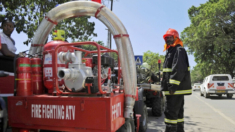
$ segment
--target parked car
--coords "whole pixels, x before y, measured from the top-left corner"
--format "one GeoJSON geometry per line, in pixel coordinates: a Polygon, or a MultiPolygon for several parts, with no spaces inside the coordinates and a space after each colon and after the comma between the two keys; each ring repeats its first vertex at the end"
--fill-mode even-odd
{"type": "Polygon", "coordinates": [[[192,86],[193,91],[198,90],[200,90],[201,83],[194,83],[193,88],[192,86]]]}
{"type": "Polygon", "coordinates": [[[234,76],[232,80],[234,84],[234,88],[235,86],[235,78],[234,76]]]}
{"type": "Polygon", "coordinates": [[[205,96],[205,98],[209,98],[211,94],[215,94],[219,96],[220,97],[225,94],[226,96],[227,94],[227,98],[232,98],[233,94],[235,94],[234,84],[230,74],[214,74],[212,75],[208,75],[210,76],[205,77],[201,86],[200,91],[201,96],[205,96]]]}

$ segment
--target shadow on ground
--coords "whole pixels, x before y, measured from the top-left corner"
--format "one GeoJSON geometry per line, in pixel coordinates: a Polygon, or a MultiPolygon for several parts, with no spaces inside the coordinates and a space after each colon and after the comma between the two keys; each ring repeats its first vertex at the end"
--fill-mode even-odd
{"type": "Polygon", "coordinates": [[[147,132],[164,132],[165,128],[164,118],[164,114],[161,115],[163,116],[157,117],[153,116],[152,113],[151,108],[148,108],[148,128],[147,132]]]}

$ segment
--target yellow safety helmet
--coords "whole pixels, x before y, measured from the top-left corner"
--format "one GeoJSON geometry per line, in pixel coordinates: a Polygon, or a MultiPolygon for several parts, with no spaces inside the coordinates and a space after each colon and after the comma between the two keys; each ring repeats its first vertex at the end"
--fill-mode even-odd
{"type": "Polygon", "coordinates": [[[52,33],[53,37],[54,35],[53,40],[58,40],[65,41],[65,31],[63,30],[56,30],[52,33]]]}

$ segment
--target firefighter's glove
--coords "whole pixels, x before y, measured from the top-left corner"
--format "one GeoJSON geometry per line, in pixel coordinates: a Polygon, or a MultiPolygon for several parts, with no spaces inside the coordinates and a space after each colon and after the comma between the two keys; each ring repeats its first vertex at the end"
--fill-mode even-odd
{"type": "Polygon", "coordinates": [[[169,83],[167,84],[170,95],[174,95],[174,94],[176,90],[176,87],[175,89],[174,84],[171,84],[169,83]]]}

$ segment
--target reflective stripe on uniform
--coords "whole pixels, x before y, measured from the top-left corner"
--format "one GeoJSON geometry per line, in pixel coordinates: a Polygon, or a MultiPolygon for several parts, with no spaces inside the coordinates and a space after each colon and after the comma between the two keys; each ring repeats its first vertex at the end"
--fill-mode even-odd
{"type": "Polygon", "coordinates": [[[179,85],[180,83],[181,82],[176,80],[170,79],[169,78],[169,83],[172,84],[174,84],[179,85]]]}
{"type": "Polygon", "coordinates": [[[184,122],[184,118],[180,119],[177,119],[177,122],[184,122]]]}
{"type": "Polygon", "coordinates": [[[172,69],[170,68],[163,68],[163,72],[172,72],[172,69]]]}
{"type": "Polygon", "coordinates": [[[148,82],[150,80],[150,76],[149,75],[146,79],[148,82]]]}
{"type": "MultiPolygon", "coordinates": [[[[172,69],[170,68],[163,68],[163,72],[172,72],[172,69]]],[[[188,67],[188,71],[190,71],[190,67],[188,67]]]]}
{"type": "MultiPolygon", "coordinates": [[[[188,90],[179,90],[175,91],[174,95],[188,94],[191,94],[192,93],[192,89],[188,90]]],[[[165,95],[170,95],[169,91],[163,91],[165,95]]]]}
{"type": "Polygon", "coordinates": [[[164,120],[166,123],[177,124],[177,120],[172,120],[165,118],[164,120]]]}

